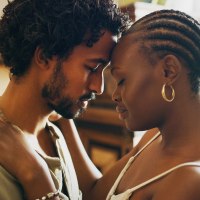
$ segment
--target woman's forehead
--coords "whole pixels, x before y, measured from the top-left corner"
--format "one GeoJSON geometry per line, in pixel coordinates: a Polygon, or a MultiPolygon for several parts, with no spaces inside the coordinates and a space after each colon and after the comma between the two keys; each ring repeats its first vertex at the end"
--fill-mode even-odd
{"type": "Polygon", "coordinates": [[[130,59],[131,58],[135,57],[136,56],[140,56],[138,55],[137,55],[139,51],[139,47],[138,43],[131,43],[129,39],[130,38],[125,38],[119,41],[119,42],[114,49],[112,53],[111,60],[111,64],[114,63],[120,63],[130,59]]]}

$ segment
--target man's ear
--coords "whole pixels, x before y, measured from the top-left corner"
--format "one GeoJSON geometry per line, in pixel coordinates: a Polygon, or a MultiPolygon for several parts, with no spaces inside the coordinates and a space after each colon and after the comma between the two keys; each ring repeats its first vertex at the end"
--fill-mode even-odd
{"type": "Polygon", "coordinates": [[[176,56],[172,55],[166,55],[162,60],[163,65],[162,66],[162,71],[163,77],[165,80],[166,78],[165,83],[167,83],[171,84],[176,81],[180,74],[182,69],[182,64],[178,58],[176,56]]]}
{"type": "Polygon", "coordinates": [[[39,67],[43,69],[47,69],[49,68],[48,63],[47,57],[46,59],[41,48],[37,47],[34,53],[34,61],[37,65],[39,67]]]}

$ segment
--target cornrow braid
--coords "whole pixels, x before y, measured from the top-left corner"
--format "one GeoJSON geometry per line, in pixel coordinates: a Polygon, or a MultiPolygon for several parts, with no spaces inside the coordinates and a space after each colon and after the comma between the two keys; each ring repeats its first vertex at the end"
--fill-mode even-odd
{"type": "Polygon", "coordinates": [[[194,19],[188,15],[182,12],[173,10],[161,10],[149,14],[137,21],[132,26],[125,34],[126,35],[130,34],[133,35],[133,42],[139,42],[143,45],[143,49],[148,52],[147,56],[152,54],[157,55],[161,58],[168,54],[172,54],[176,56],[180,61],[182,61],[189,70],[190,71],[189,76],[190,81],[192,90],[196,93],[198,93],[200,84],[199,80],[200,74],[200,24],[194,19]]]}

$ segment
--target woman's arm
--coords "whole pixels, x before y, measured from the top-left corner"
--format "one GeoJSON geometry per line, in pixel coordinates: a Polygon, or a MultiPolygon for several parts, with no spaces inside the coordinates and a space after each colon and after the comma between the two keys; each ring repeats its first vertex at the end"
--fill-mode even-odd
{"type": "Polygon", "coordinates": [[[62,132],[65,139],[71,155],[75,169],[78,178],[78,182],[81,189],[83,193],[83,197],[84,197],[91,192],[91,190],[98,179],[99,180],[102,176],[102,175],[98,169],[95,166],[90,159],[82,143],[80,138],[73,120],[67,120],[63,118],[60,118],[56,123],[56,124],[60,129],[62,132]]]}
{"type": "Polygon", "coordinates": [[[133,150],[121,159],[103,176],[101,174],[94,165],[88,156],[84,148],[73,120],[68,120],[61,118],[56,123],[61,130],[65,139],[71,154],[72,159],[74,164],[78,179],[80,187],[83,193],[83,197],[88,200],[94,200],[92,199],[99,200],[106,199],[107,194],[114,183],[119,174],[127,162],[129,158],[135,154],[140,147],[140,146],[144,145],[147,140],[157,133],[157,130],[150,131],[133,150]]]}

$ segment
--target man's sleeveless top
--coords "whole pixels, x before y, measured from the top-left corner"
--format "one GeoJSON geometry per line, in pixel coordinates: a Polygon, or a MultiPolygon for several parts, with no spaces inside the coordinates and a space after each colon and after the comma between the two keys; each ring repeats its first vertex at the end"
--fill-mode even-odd
{"type": "Polygon", "coordinates": [[[133,193],[141,188],[146,186],[164,177],[172,172],[177,169],[182,167],[189,166],[200,166],[200,162],[189,162],[180,164],[160,174],[142,183],[119,194],[115,194],[116,192],[116,190],[123,176],[134,161],[137,156],[150,144],[161,134],[159,133],[158,133],[145,145],[132,157],[129,160],[119,175],[110,191],[107,196],[106,200],[129,200],[129,199],[133,194],[133,193]]]}

